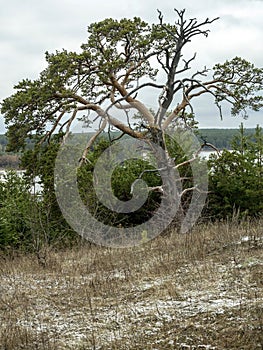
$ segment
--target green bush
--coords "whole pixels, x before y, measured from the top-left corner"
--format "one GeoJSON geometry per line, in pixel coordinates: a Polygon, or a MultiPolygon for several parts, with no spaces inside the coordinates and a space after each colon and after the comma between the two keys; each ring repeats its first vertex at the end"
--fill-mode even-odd
{"type": "Polygon", "coordinates": [[[14,171],[7,172],[4,181],[0,183],[0,249],[21,249],[27,251],[39,252],[44,247],[49,245],[62,247],[73,243],[78,237],[69,226],[61,214],[56,198],[54,188],[54,163],[57,152],[57,147],[53,145],[49,147],[44,147],[42,153],[37,155],[34,151],[25,152],[22,158],[22,164],[28,169],[23,178],[14,171]],[[40,177],[43,188],[40,194],[36,194],[32,193],[32,187],[36,176],[40,177]]]}
{"type": "MultiPolygon", "coordinates": [[[[100,202],[96,195],[93,183],[93,172],[97,160],[104,150],[110,146],[110,142],[104,138],[101,138],[97,143],[93,150],[89,155],[87,163],[78,169],[78,184],[81,197],[83,201],[87,206],[89,211],[100,221],[111,226],[118,226],[127,227],[139,225],[151,218],[160,201],[160,193],[154,192],[155,191],[150,192],[146,201],[142,207],[136,211],[129,213],[117,213],[109,209],[100,202]]],[[[111,183],[113,193],[120,201],[127,201],[132,198],[131,189],[133,182],[146,170],[152,170],[153,168],[147,161],[136,159],[131,159],[123,162],[114,169],[112,176],[111,183]]],[[[140,177],[151,187],[160,186],[162,182],[160,177],[156,175],[156,172],[146,172],[140,177]]],[[[106,196],[111,189],[103,188],[106,196]]]]}
{"type": "Polygon", "coordinates": [[[0,183],[0,249],[11,247],[16,248],[20,247],[28,241],[30,234],[30,229],[28,220],[32,206],[32,199],[29,190],[29,186],[26,180],[13,171],[11,171],[6,173],[4,181],[0,183]]]}
{"type": "Polygon", "coordinates": [[[51,244],[57,246],[71,245],[75,240],[79,238],[77,234],[69,226],[63,216],[57,202],[54,186],[54,172],[55,162],[60,144],[60,135],[56,136],[49,143],[41,145],[36,145],[34,149],[25,151],[21,158],[21,166],[26,169],[26,178],[32,183],[36,177],[39,177],[42,187],[41,198],[34,198],[34,205],[31,211],[30,222],[35,249],[44,244],[47,245],[51,244]]]}
{"type": "Polygon", "coordinates": [[[238,212],[242,216],[258,216],[262,214],[263,206],[263,138],[262,128],[258,127],[255,129],[255,133],[249,136],[245,135],[243,125],[241,125],[238,135],[232,140],[232,151],[224,150],[219,158],[215,155],[211,156],[209,161],[210,177],[208,204],[207,212],[213,217],[218,218],[226,218],[232,216],[234,212],[238,212]]]}

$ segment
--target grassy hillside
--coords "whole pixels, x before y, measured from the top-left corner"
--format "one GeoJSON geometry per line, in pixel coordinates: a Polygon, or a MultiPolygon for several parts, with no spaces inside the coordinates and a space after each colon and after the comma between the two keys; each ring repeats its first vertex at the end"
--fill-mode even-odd
{"type": "Polygon", "coordinates": [[[84,244],[71,250],[56,252],[50,250],[42,251],[40,256],[2,256],[0,266],[0,350],[34,349],[39,350],[72,349],[76,350],[115,349],[149,350],[182,349],[252,350],[263,348],[263,251],[262,222],[253,224],[248,222],[241,224],[212,224],[197,227],[190,235],[178,235],[174,234],[169,237],[160,237],[145,245],[131,249],[108,249],[84,244]]]}

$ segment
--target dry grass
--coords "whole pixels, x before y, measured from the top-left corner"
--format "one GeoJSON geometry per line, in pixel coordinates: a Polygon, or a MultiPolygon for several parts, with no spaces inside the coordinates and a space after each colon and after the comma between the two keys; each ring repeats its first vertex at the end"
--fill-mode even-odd
{"type": "Polygon", "coordinates": [[[104,349],[150,349],[154,350],[171,349],[263,349],[263,242],[262,223],[248,223],[238,224],[211,224],[197,227],[191,234],[157,238],[149,243],[135,248],[125,249],[108,249],[84,244],[71,250],[55,252],[50,249],[41,261],[34,256],[24,256],[0,257],[0,350],[27,349],[49,350],[60,349],[104,349]]]}

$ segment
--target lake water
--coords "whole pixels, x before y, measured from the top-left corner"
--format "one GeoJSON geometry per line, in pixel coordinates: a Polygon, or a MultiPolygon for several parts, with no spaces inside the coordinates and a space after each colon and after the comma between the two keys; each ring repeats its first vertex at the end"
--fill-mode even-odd
{"type": "MultiPolygon", "coordinates": [[[[33,185],[30,190],[31,193],[34,194],[40,194],[42,190],[42,186],[39,177],[36,177],[33,185]]],[[[205,159],[208,160],[210,155],[217,153],[214,151],[204,151],[200,152],[200,157],[205,159]]],[[[6,176],[5,178],[7,171],[3,169],[1,170],[0,171],[0,180],[1,182],[5,182],[6,180],[6,176]]],[[[16,170],[17,174],[22,177],[25,172],[25,170],[16,170]]]]}
{"type": "Polygon", "coordinates": [[[200,157],[202,158],[206,158],[204,159],[208,160],[210,155],[212,154],[216,154],[216,151],[201,151],[200,153],[200,157]]]}
{"type": "MultiPolygon", "coordinates": [[[[34,183],[31,188],[30,191],[32,194],[36,194],[41,193],[42,189],[42,184],[41,186],[40,178],[37,176],[34,181],[34,183]]],[[[3,169],[1,169],[0,172],[0,180],[1,182],[5,182],[6,181],[6,177],[7,171],[3,169]]],[[[16,172],[21,178],[24,175],[25,171],[26,170],[16,170],[16,172]]]]}

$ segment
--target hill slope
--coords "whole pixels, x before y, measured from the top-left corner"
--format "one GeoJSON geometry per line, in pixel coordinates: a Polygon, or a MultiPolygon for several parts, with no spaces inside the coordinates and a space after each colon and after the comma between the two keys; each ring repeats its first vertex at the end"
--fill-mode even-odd
{"type": "Polygon", "coordinates": [[[171,235],[171,237],[160,237],[145,245],[131,249],[109,249],[85,245],[63,252],[42,251],[37,260],[34,256],[20,256],[9,259],[2,257],[0,275],[0,349],[36,349],[40,350],[70,349],[74,350],[95,349],[131,349],[136,350],[193,349],[244,350],[263,349],[263,241],[261,224],[242,223],[243,225],[218,224],[197,227],[190,235],[171,235]]]}

